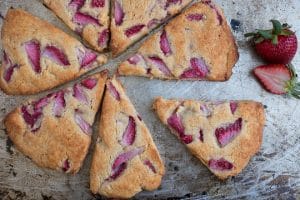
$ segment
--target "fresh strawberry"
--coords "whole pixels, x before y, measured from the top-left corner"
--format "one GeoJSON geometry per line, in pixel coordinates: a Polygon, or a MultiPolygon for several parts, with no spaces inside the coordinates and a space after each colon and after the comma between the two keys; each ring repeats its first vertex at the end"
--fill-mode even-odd
{"type": "Polygon", "coordinates": [[[253,37],[255,43],[255,47],[257,54],[261,56],[264,60],[270,63],[287,64],[291,62],[294,57],[296,53],[298,44],[297,43],[297,38],[294,32],[290,30],[291,27],[287,24],[282,24],[276,20],[271,20],[273,25],[273,29],[269,30],[259,30],[255,33],[249,33],[245,34],[245,37],[253,37]]]}
{"type": "Polygon", "coordinates": [[[264,86],[266,89],[272,93],[280,95],[285,94],[292,96],[296,98],[300,99],[300,83],[297,83],[297,75],[292,65],[276,64],[272,64],[268,65],[265,65],[257,67],[253,70],[255,75],[264,86]]]}

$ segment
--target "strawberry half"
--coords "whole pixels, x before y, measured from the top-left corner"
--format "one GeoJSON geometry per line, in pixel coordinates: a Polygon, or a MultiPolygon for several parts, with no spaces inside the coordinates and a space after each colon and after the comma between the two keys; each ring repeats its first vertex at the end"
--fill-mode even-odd
{"type": "Polygon", "coordinates": [[[262,57],[266,61],[270,63],[287,64],[291,62],[295,55],[297,51],[298,44],[297,42],[297,38],[294,32],[290,30],[291,27],[287,24],[282,24],[276,20],[271,20],[273,25],[273,29],[269,30],[258,30],[254,33],[249,33],[245,34],[245,37],[253,37],[255,44],[255,49],[258,55],[262,57]]]}
{"type": "Polygon", "coordinates": [[[257,67],[253,70],[255,75],[268,91],[272,92],[270,93],[281,95],[286,94],[294,97],[300,99],[300,83],[297,83],[297,75],[292,65],[275,64],[271,64],[269,65],[265,65],[257,67]]]}

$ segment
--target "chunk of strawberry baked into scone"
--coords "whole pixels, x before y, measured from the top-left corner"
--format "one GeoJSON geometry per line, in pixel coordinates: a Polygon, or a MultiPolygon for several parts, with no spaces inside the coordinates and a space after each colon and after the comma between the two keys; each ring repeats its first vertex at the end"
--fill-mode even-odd
{"type": "Polygon", "coordinates": [[[71,80],[96,67],[106,62],[106,56],[102,55],[98,55],[94,52],[86,48],[78,41],[54,26],[20,9],[9,9],[5,18],[1,34],[3,53],[2,65],[0,69],[0,87],[6,94],[34,94],[57,86],[71,80]]]}
{"type": "Polygon", "coordinates": [[[98,193],[109,198],[130,198],[142,190],[154,190],[160,186],[162,177],[165,171],[163,162],[160,157],[159,153],[153,141],[149,131],[127,96],[121,84],[114,77],[112,80],[108,80],[106,84],[106,91],[104,97],[99,128],[99,137],[97,140],[91,166],[90,175],[90,189],[94,194],[98,193]]]}
{"type": "Polygon", "coordinates": [[[119,54],[125,50],[131,45],[140,39],[172,16],[180,12],[183,8],[189,4],[193,0],[127,0],[112,0],[112,6],[111,35],[111,42],[110,44],[113,55],[115,56],[119,54]]]}
{"type": "Polygon", "coordinates": [[[244,169],[253,155],[259,151],[262,141],[262,137],[265,120],[264,110],[262,104],[252,101],[207,102],[187,100],[186,101],[168,100],[161,98],[157,98],[154,103],[153,107],[159,118],[178,138],[188,149],[196,157],[213,173],[220,179],[226,179],[239,173],[244,169]]]}
{"type": "Polygon", "coordinates": [[[233,36],[221,9],[211,1],[206,0],[195,4],[178,16],[165,26],[164,29],[148,38],[142,45],[136,54],[131,57],[120,65],[118,71],[120,75],[128,75],[143,76],[152,78],[169,79],[199,80],[222,81],[228,80],[232,73],[232,69],[238,59],[238,53],[236,44],[233,36]]]}
{"type": "Polygon", "coordinates": [[[26,103],[13,111],[5,118],[4,122],[8,135],[15,145],[17,149],[29,158],[40,167],[62,171],[66,173],[77,173],[82,165],[88,151],[91,141],[92,129],[92,125],[100,104],[105,86],[105,82],[107,78],[107,71],[102,72],[91,76],[73,85],[73,86],[48,95],[38,100],[33,100],[26,103]]]}
{"type": "Polygon", "coordinates": [[[109,20],[110,4],[110,0],[43,0],[44,4],[50,9],[70,27],[74,31],[80,35],[92,48],[100,52],[107,48],[109,37],[109,20]]]}

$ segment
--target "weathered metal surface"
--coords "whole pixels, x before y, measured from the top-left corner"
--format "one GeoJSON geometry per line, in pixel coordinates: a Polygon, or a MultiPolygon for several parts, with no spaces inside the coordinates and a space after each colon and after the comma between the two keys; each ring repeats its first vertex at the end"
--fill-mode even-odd
{"type": "MultiPolygon", "coordinates": [[[[192,199],[300,199],[300,114],[299,101],[269,94],[262,89],[251,74],[251,68],[262,63],[249,47],[244,38],[243,33],[259,28],[270,26],[269,19],[276,18],[291,23],[299,36],[300,26],[300,0],[216,0],[225,10],[228,21],[235,19],[241,23],[234,32],[237,39],[240,53],[240,59],[234,70],[234,74],[228,82],[220,83],[198,82],[167,82],[131,77],[121,78],[129,96],[151,131],[155,141],[165,162],[167,172],[159,189],[153,192],[142,192],[135,198],[146,199],[174,197],[192,199]],[[183,146],[159,121],[151,109],[152,99],[157,96],[163,96],[167,98],[185,98],[214,100],[231,99],[251,99],[263,102],[266,107],[267,122],[264,133],[263,144],[260,151],[241,174],[225,182],[218,181],[198,160],[191,156],[183,146]]],[[[0,199],[91,199],[95,198],[89,191],[89,168],[94,145],[91,146],[88,156],[79,174],[72,176],[38,168],[27,158],[17,151],[7,138],[2,121],[0,127],[0,199]]],[[[22,8],[56,25],[69,33],[71,32],[48,10],[38,0],[0,0],[0,12],[3,16],[10,6],[22,8]]],[[[9,112],[29,97],[14,97],[0,93],[0,121],[9,112]]],[[[124,55],[106,64],[112,74],[118,63],[129,54],[131,50],[124,55]]],[[[293,63],[300,73],[300,58],[299,53],[293,63]]],[[[94,127],[94,139],[98,123],[94,127]]],[[[233,25],[239,25],[237,21],[233,21],[233,25]]],[[[4,20],[0,20],[1,26],[4,20]]]]}

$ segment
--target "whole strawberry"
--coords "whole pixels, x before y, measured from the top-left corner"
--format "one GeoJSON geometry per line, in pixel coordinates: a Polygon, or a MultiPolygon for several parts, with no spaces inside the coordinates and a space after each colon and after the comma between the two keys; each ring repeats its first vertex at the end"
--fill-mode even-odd
{"type": "Polygon", "coordinates": [[[257,67],[254,70],[254,74],[268,91],[274,94],[282,95],[285,94],[300,99],[300,83],[297,82],[297,75],[292,65],[278,64],[268,64],[270,65],[265,65],[257,67]]]}
{"type": "Polygon", "coordinates": [[[271,20],[273,25],[273,29],[269,30],[258,30],[254,33],[249,33],[245,34],[245,37],[253,37],[255,43],[255,47],[257,54],[263,58],[263,59],[269,63],[286,64],[290,63],[294,57],[296,53],[298,44],[297,43],[297,38],[294,32],[290,30],[291,27],[287,24],[282,24],[276,20],[271,20]]]}

